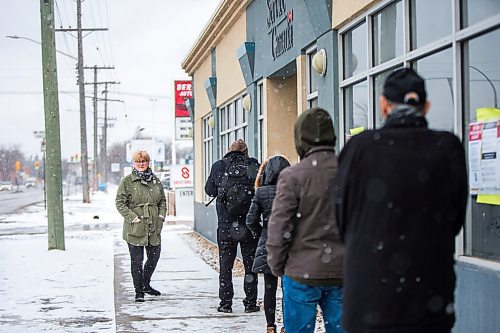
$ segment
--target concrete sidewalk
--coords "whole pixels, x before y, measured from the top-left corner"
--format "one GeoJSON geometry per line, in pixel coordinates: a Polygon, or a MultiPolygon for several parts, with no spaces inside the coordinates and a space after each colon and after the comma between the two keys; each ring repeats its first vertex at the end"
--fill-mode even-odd
{"type": "MultiPolygon", "coordinates": [[[[130,259],[126,243],[121,239],[121,235],[116,230],[114,247],[115,253],[115,275],[114,279],[115,293],[116,332],[265,332],[265,320],[264,311],[250,314],[244,313],[243,298],[243,277],[233,278],[235,294],[232,314],[217,313],[216,308],[219,302],[218,295],[218,273],[198,256],[187,244],[182,234],[191,232],[191,228],[180,225],[165,225],[162,235],[162,254],[152,279],[151,285],[162,292],[161,296],[157,297],[146,295],[145,303],[135,303],[133,286],[130,270],[130,259]]],[[[263,298],[263,279],[259,277],[259,299],[263,298]]]]}

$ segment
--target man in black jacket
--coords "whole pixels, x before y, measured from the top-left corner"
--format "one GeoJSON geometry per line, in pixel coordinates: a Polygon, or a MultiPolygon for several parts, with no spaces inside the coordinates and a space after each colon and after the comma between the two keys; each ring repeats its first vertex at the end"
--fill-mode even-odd
{"type": "Polygon", "coordinates": [[[232,301],[234,294],[232,279],[232,271],[237,252],[237,245],[240,244],[241,252],[245,269],[244,288],[246,297],[243,301],[247,313],[261,310],[256,304],[257,294],[257,274],[252,272],[252,267],[258,240],[251,233],[247,228],[245,222],[254,192],[253,186],[259,167],[258,161],[254,158],[249,158],[247,145],[243,140],[239,139],[230,146],[229,152],[223,158],[212,165],[211,171],[205,185],[205,191],[209,196],[216,197],[216,209],[218,217],[217,240],[219,251],[219,263],[220,267],[219,280],[219,291],[220,305],[216,311],[228,313],[232,313],[232,301]]]}
{"type": "Polygon", "coordinates": [[[387,78],[380,101],[382,115],[387,120],[382,128],[363,132],[351,138],[339,156],[339,169],[335,185],[337,222],[346,246],[344,265],[344,278],[343,328],[349,333],[364,332],[450,332],[454,324],[454,292],[455,284],[454,261],[455,239],[464,223],[468,190],[464,149],[459,139],[450,132],[429,130],[425,116],[429,108],[423,79],[411,69],[406,68],[395,71],[387,78]]]}

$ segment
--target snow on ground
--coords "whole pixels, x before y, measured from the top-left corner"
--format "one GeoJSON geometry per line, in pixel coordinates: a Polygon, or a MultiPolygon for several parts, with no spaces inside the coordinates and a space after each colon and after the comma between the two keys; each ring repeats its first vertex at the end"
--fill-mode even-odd
{"type": "Polygon", "coordinates": [[[97,226],[91,213],[105,208],[103,204],[107,195],[95,195],[92,204],[83,204],[78,196],[70,197],[64,201],[65,220],[65,251],[57,250],[48,251],[47,220],[43,205],[35,205],[25,209],[22,213],[7,215],[0,225],[0,231],[7,235],[0,236],[0,295],[2,300],[0,310],[0,332],[7,332],[111,332],[115,331],[113,276],[113,235],[108,228],[97,226]]]}
{"type": "MultiPolygon", "coordinates": [[[[218,273],[193,250],[193,242],[185,242],[193,230],[183,225],[165,225],[162,235],[162,255],[152,280],[152,286],[163,292],[160,297],[146,296],[145,303],[135,303],[133,286],[130,271],[130,260],[126,243],[121,238],[122,217],[117,213],[114,202],[116,188],[110,188],[108,193],[96,192],[90,204],[82,204],[81,194],[68,197],[64,199],[65,241],[66,251],[55,250],[49,251],[46,231],[47,219],[43,205],[35,205],[15,214],[0,216],[0,299],[0,332],[184,332],[263,332],[265,328],[264,311],[245,315],[243,304],[243,277],[239,276],[233,279],[235,294],[232,314],[218,313],[218,273]]],[[[263,278],[259,277],[259,304],[263,302],[263,278]]]]}

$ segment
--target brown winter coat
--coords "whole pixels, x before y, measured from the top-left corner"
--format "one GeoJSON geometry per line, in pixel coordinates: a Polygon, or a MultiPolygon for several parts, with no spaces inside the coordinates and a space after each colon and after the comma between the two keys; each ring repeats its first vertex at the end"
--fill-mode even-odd
{"type": "Polygon", "coordinates": [[[289,167],[282,171],[279,177],[276,196],[274,202],[268,228],[268,238],[266,246],[268,251],[268,263],[274,275],[278,276],[285,275],[302,281],[306,280],[337,279],[342,279],[342,261],[344,248],[341,243],[335,217],[334,203],[331,196],[332,192],[333,180],[337,172],[337,158],[332,146],[318,146],[309,150],[298,164],[289,167]]]}

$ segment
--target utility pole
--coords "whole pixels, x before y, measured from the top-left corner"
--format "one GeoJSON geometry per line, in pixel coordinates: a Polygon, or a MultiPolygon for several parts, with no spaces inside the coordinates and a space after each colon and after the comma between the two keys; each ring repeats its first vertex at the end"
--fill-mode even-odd
{"type": "Polygon", "coordinates": [[[54,5],[53,0],[40,0],[41,28],[42,61],[44,100],[46,144],[45,177],[47,192],[48,245],[49,250],[56,249],[65,250],[63,205],[62,196],[62,179],[60,133],[57,70],[55,41],[54,20],[54,5]]]}
{"type": "Polygon", "coordinates": [[[104,183],[107,183],[107,129],[108,125],[107,118],[107,109],[108,85],[106,82],[104,92],[105,95],[104,100],[104,122],[102,130],[102,139],[101,152],[102,174],[104,183]]]}
{"type": "Polygon", "coordinates": [[[97,73],[98,69],[114,69],[114,67],[104,66],[98,66],[94,65],[93,67],[84,67],[84,69],[93,69],[94,73],[94,83],[93,81],[94,90],[93,107],[94,111],[93,116],[94,146],[94,153],[93,176],[93,190],[96,191],[98,186],[98,137],[97,128],[98,130],[97,121],[98,117],[97,102],[97,84],[98,86],[97,77],[97,73]]]}
{"type": "Polygon", "coordinates": [[[105,94],[104,103],[104,122],[102,132],[101,156],[102,171],[103,181],[107,184],[107,130],[108,126],[107,106],[108,101],[119,102],[125,102],[121,100],[112,100],[108,99],[108,84],[112,83],[105,83],[105,90],[102,92],[105,94]]]}
{"type": "Polygon", "coordinates": [[[77,28],[78,50],[78,78],[79,94],[80,116],[80,125],[81,147],[81,157],[82,177],[82,181],[83,203],[90,203],[89,187],[88,166],[87,134],[86,122],[85,103],[84,71],[83,68],[83,42],[81,20],[81,0],[77,0],[77,28]]]}
{"type": "Polygon", "coordinates": [[[83,42],[82,31],[104,31],[108,30],[104,28],[82,29],[81,20],[82,13],[81,6],[82,0],[76,0],[77,6],[77,29],[56,29],[57,32],[77,32],[78,48],[78,62],[77,66],[78,76],[79,96],[80,114],[81,161],[82,171],[82,181],[83,203],[90,203],[89,187],[88,164],[87,135],[85,107],[85,94],[84,81],[83,58],[83,42]]]}

